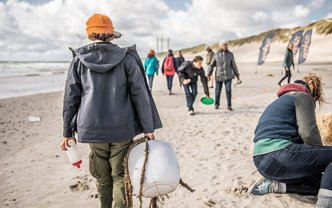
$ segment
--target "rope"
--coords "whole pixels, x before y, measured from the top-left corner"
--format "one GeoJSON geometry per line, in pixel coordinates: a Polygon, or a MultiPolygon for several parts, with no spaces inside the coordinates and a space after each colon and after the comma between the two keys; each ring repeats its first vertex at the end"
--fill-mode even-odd
{"type": "MultiPolygon", "coordinates": [[[[143,200],[143,186],[145,178],[145,174],[146,166],[149,154],[149,147],[148,140],[145,138],[139,138],[141,139],[134,140],[131,145],[130,145],[127,153],[124,159],[124,164],[123,162],[125,175],[124,174],[125,194],[125,203],[127,208],[133,208],[133,186],[132,188],[129,172],[128,160],[130,152],[134,147],[144,142],[146,143],[145,153],[145,157],[142,169],[140,180],[140,187],[138,195],[139,203],[139,208],[142,208],[143,200]]],[[[160,195],[162,196],[155,197],[150,200],[150,203],[149,208],[158,208],[163,206],[166,198],[168,199],[168,195],[160,195]],[[161,203],[161,206],[157,205],[161,203]]],[[[180,180],[180,185],[192,192],[196,191],[193,189],[181,179],[180,180]]]]}

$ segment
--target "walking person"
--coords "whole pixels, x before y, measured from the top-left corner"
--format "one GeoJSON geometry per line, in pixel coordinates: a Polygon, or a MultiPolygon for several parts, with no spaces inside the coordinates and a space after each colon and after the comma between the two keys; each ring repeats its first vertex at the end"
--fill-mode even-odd
{"type": "Polygon", "coordinates": [[[198,76],[200,76],[201,81],[203,85],[204,91],[204,92],[208,98],[209,97],[208,80],[206,76],[205,77],[205,72],[202,66],[203,60],[204,59],[200,56],[196,56],[193,60],[194,61],[185,61],[179,68],[179,75],[182,82],[185,93],[187,105],[189,113],[189,115],[195,115],[195,112],[193,107],[197,94],[197,86],[198,76]]]}
{"type": "Polygon", "coordinates": [[[144,64],[145,72],[148,78],[148,83],[150,91],[152,91],[153,83],[154,78],[155,74],[158,75],[158,61],[156,57],[155,56],[155,52],[154,50],[150,50],[150,51],[147,56],[147,57],[144,62],[144,64]]]}
{"type": "Polygon", "coordinates": [[[219,44],[219,51],[215,53],[213,58],[211,62],[210,68],[208,74],[209,80],[212,80],[211,76],[213,73],[215,67],[215,78],[216,82],[215,91],[215,108],[218,109],[220,105],[220,97],[222,89],[222,85],[225,84],[225,88],[227,100],[228,108],[226,108],[230,111],[233,111],[231,99],[232,97],[232,80],[236,77],[238,81],[240,80],[240,76],[236,65],[233,53],[228,50],[228,42],[222,41],[219,44]]]}
{"type": "Polygon", "coordinates": [[[147,85],[143,66],[135,48],[122,48],[110,42],[116,38],[120,38],[121,34],[115,31],[111,20],[108,16],[101,14],[94,14],[87,20],[86,25],[87,36],[92,43],[75,50],[75,55],[69,67],[65,87],[63,107],[63,140],[60,147],[66,152],[70,139],[75,141],[74,132],[78,137],[78,142],[89,144],[90,149],[89,160],[89,171],[96,180],[98,195],[102,208],[125,208],[124,195],[124,183],[123,179],[124,173],[123,165],[124,159],[132,140],[136,135],[144,133],[144,137],[151,140],[155,138],[153,131],[162,126],[155,104],[147,85]]]}
{"type": "Polygon", "coordinates": [[[168,55],[164,58],[161,70],[163,75],[165,75],[166,76],[167,86],[169,93],[169,95],[172,95],[172,91],[173,79],[174,76],[177,71],[177,68],[176,59],[173,54],[173,52],[170,48],[170,50],[168,50],[168,55]]]}
{"type": "Polygon", "coordinates": [[[252,188],[251,193],[257,195],[262,195],[270,193],[293,193],[303,195],[313,195],[318,196],[318,200],[316,204],[316,208],[325,208],[332,207],[332,147],[322,145],[320,133],[317,126],[315,113],[316,101],[320,104],[324,102],[321,78],[313,73],[309,73],[300,80],[295,81],[295,84],[288,84],[284,85],[279,89],[278,98],[267,107],[261,116],[255,131],[253,157],[254,163],[258,171],[264,178],[256,183],[252,188]]]}
{"type": "MultiPolygon", "coordinates": [[[[207,53],[206,56],[206,60],[207,70],[209,71],[211,67],[211,63],[214,56],[214,51],[208,46],[207,45],[205,49],[207,53]]],[[[213,88],[214,86],[214,76],[212,73],[210,77],[209,84],[210,88],[213,88]]]]}
{"type": "MultiPolygon", "coordinates": [[[[178,68],[183,64],[181,63],[185,62],[185,58],[183,57],[182,52],[180,49],[177,53],[176,62],[177,69],[178,68]]],[[[180,88],[182,85],[182,84],[180,76],[179,77],[180,88]]]]}
{"type": "Polygon", "coordinates": [[[281,83],[287,78],[288,78],[287,81],[289,85],[291,78],[291,66],[293,66],[293,70],[295,70],[293,54],[293,50],[294,44],[292,43],[290,43],[287,48],[285,54],[284,61],[283,65],[285,70],[285,75],[278,83],[279,86],[281,86],[281,83]]]}

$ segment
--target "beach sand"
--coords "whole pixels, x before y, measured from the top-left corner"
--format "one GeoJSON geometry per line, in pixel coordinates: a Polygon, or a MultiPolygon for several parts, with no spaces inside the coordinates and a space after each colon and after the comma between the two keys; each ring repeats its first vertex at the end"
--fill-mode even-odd
{"type": "MultiPolygon", "coordinates": [[[[255,75],[255,64],[245,63],[239,63],[238,67],[241,74],[242,84],[233,88],[233,112],[226,111],[225,93],[223,89],[221,101],[221,109],[216,110],[211,106],[204,106],[198,101],[203,96],[203,89],[199,83],[199,93],[194,107],[197,113],[195,116],[189,116],[185,104],[183,89],[179,87],[178,78],[174,78],[174,89],[175,95],[169,96],[166,89],[166,79],[160,75],[155,79],[153,93],[164,127],[155,132],[157,139],[169,141],[176,150],[183,180],[193,187],[196,191],[192,193],[181,187],[171,194],[165,205],[170,208],[233,207],[267,207],[271,208],[288,207],[301,207],[305,208],[314,207],[314,199],[286,194],[272,194],[264,196],[252,196],[248,194],[248,189],[260,176],[253,164],[251,154],[252,150],[254,130],[260,115],[266,106],[275,98],[281,69],[280,64],[269,64],[259,67],[258,75],[255,75]]],[[[73,168],[69,163],[65,152],[61,151],[59,145],[62,138],[62,104],[63,92],[55,92],[0,100],[0,182],[0,207],[41,208],[49,207],[70,208],[78,207],[82,208],[99,207],[94,180],[88,172],[88,145],[79,143],[78,147],[83,157],[83,166],[79,169],[73,168]],[[29,116],[39,116],[42,121],[30,122],[29,116]]],[[[325,92],[328,101],[332,103],[332,65],[309,65],[302,65],[300,73],[293,72],[293,80],[301,77],[306,73],[311,71],[321,74],[325,83],[325,92]]],[[[332,112],[332,104],[325,104],[321,108],[317,107],[317,113],[323,113],[332,112]]],[[[214,89],[210,89],[212,98],[214,95],[214,89]]]]}

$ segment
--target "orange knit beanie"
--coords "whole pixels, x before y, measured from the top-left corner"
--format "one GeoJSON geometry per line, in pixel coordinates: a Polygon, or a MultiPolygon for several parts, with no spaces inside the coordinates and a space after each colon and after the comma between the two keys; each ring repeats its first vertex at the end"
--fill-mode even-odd
{"type": "Polygon", "coordinates": [[[94,14],[87,20],[86,25],[86,29],[88,37],[89,36],[94,33],[99,34],[110,34],[114,33],[114,28],[113,24],[111,20],[108,16],[101,14],[94,14]]]}

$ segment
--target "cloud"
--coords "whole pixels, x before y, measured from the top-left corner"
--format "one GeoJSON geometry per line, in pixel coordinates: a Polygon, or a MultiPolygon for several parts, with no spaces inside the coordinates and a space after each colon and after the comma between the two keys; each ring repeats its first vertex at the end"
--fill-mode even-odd
{"type": "Polygon", "coordinates": [[[325,18],[332,18],[332,13],[328,13],[325,18]]]}
{"type": "Polygon", "coordinates": [[[305,18],[310,14],[310,10],[306,7],[302,5],[297,5],[296,7],[295,5],[294,12],[294,16],[297,18],[305,18]]]}
{"type": "MultiPolygon", "coordinates": [[[[254,1],[232,0],[192,0],[191,4],[186,4],[186,10],[175,10],[171,8],[162,0],[100,0],[96,1],[84,0],[53,0],[45,4],[34,5],[23,1],[15,0],[0,2],[0,23],[2,27],[0,31],[0,60],[62,60],[71,58],[67,46],[78,47],[88,42],[85,30],[85,23],[88,17],[94,13],[103,13],[109,15],[115,25],[115,29],[125,35],[115,42],[122,46],[128,46],[136,43],[140,53],[144,54],[151,48],[156,48],[156,37],[170,38],[171,47],[176,49],[191,46],[202,43],[213,43],[223,39],[231,39],[259,33],[272,28],[296,26],[300,24],[311,22],[310,16],[312,8],[318,9],[327,3],[321,0],[313,0],[304,4],[300,4],[295,0],[291,1],[285,0],[274,1],[258,0],[254,1]]],[[[327,14],[322,13],[322,18],[327,14]]]]}
{"type": "Polygon", "coordinates": [[[252,17],[253,19],[258,22],[263,22],[267,20],[268,16],[266,12],[262,11],[257,11],[257,13],[256,11],[254,15],[252,15],[252,17]]]}
{"type": "Polygon", "coordinates": [[[325,5],[325,0],[311,0],[311,2],[309,2],[308,6],[310,7],[308,8],[314,9],[318,9],[322,7],[323,7],[324,3],[325,5]]]}

